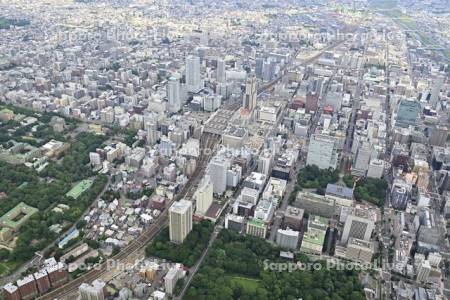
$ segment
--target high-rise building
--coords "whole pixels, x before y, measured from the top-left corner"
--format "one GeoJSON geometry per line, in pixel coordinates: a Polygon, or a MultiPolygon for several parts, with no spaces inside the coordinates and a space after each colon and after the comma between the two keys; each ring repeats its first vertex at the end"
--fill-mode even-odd
{"type": "Polygon", "coordinates": [[[345,244],[347,243],[350,237],[351,237],[363,240],[369,240],[375,227],[375,222],[369,215],[366,210],[362,209],[355,209],[353,213],[347,217],[342,234],[341,241],[345,244]]]}
{"type": "Polygon", "coordinates": [[[440,75],[435,79],[435,82],[433,88],[431,92],[430,100],[430,104],[432,108],[436,108],[438,102],[441,89],[444,83],[444,76],[440,75]]]}
{"type": "Polygon", "coordinates": [[[289,228],[285,229],[287,230],[279,229],[278,228],[276,239],[276,244],[282,248],[296,250],[298,246],[299,238],[299,232],[293,230],[289,228]]]}
{"type": "Polygon", "coordinates": [[[196,93],[200,91],[202,89],[202,85],[200,69],[200,58],[197,56],[188,56],[186,59],[186,83],[188,92],[196,93]]]}
{"type": "Polygon", "coordinates": [[[367,173],[367,177],[376,178],[380,178],[383,176],[384,172],[385,164],[384,160],[378,159],[372,159],[369,164],[368,172],[367,173]]]}
{"type": "Polygon", "coordinates": [[[211,205],[213,201],[213,184],[209,175],[205,175],[205,176],[199,186],[195,194],[196,204],[196,213],[198,213],[204,216],[211,205]]]}
{"type": "Polygon", "coordinates": [[[156,144],[157,143],[158,135],[157,127],[156,123],[152,122],[148,122],[146,125],[147,129],[147,144],[152,146],[156,144]]]}
{"type": "Polygon", "coordinates": [[[223,59],[218,59],[217,62],[216,77],[217,81],[222,83],[226,81],[226,70],[225,63],[223,59]]]}
{"type": "Polygon", "coordinates": [[[264,59],[262,58],[256,58],[255,63],[255,73],[256,77],[261,78],[262,78],[263,74],[263,69],[264,59]]]}
{"type": "Polygon", "coordinates": [[[257,99],[256,76],[252,76],[248,78],[247,79],[245,89],[245,93],[243,96],[243,102],[242,107],[251,111],[256,107],[257,99]]]}
{"type": "Polygon", "coordinates": [[[220,156],[216,156],[210,161],[208,169],[210,177],[213,183],[213,189],[214,193],[219,195],[223,194],[226,190],[227,184],[227,171],[230,166],[230,161],[225,158],[220,156]]]}
{"type": "Polygon", "coordinates": [[[300,251],[305,253],[309,253],[319,255],[322,253],[323,246],[325,239],[326,232],[328,227],[329,220],[325,218],[318,216],[314,215],[310,215],[308,219],[308,224],[307,231],[304,233],[301,245],[300,251]]]}
{"type": "Polygon", "coordinates": [[[169,107],[169,111],[174,112],[178,112],[181,108],[180,86],[179,79],[175,77],[170,77],[168,81],[167,87],[167,91],[169,107]]]}
{"type": "Polygon", "coordinates": [[[338,144],[335,137],[322,134],[313,134],[310,139],[310,142],[308,148],[307,161],[307,165],[315,165],[322,169],[326,169],[330,168],[332,169],[336,169],[338,162],[338,144]]]}
{"type": "Polygon", "coordinates": [[[168,294],[172,295],[174,291],[177,281],[184,276],[184,272],[181,265],[179,264],[176,265],[170,269],[164,278],[165,290],[168,294]]]}
{"type": "Polygon", "coordinates": [[[259,156],[258,163],[258,167],[257,171],[266,175],[267,177],[270,173],[272,168],[274,158],[273,157],[272,153],[268,152],[264,153],[259,156]]]}
{"type": "Polygon", "coordinates": [[[169,210],[169,232],[171,241],[177,243],[182,243],[186,237],[192,229],[192,203],[189,201],[183,199],[173,203],[169,210]]]}
{"type": "Polygon", "coordinates": [[[92,285],[86,283],[82,283],[79,288],[79,292],[80,294],[81,300],[104,300],[105,298],[105,284],[102,280],[96,280],[92,282],[92,285]]]}
{"type": "Polygon", "coordinates": [[[364,142],[359,144],[355,157],[351,173],[355,176],[365,176],[367,172],[369,167],[369,163],[372,155],[372,150],[373,148],[369,142],[364,142]]]}
{"type": "Polygon", "coordinates": [[[431,271],[431,266],[428,260],[422,260],[417,269],[417,281],[424,283],[427,282],[429,275],[431,271]]]}

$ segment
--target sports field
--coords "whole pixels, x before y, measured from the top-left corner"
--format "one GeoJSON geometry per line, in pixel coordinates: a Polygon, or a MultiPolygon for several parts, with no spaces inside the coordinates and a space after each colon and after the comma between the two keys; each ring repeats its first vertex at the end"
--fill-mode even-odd
{"type": "Polygon", "coordinates": [[[257,288],[259,288],[261,283],[260,280],[246,277],[236,276],[226,276],[231,281],[240,286],[244,289],[251,293],[253,293],[255,292],[257,288]]]}
{"type": "Polygon", "coordinates": [[[93,183],[93,180],[89,179],[85,179],[76,184],[66,195],[67,197],[71,197],[75,199],[76,199],[84,192],[88,189],[90,188],[93,183]]]}

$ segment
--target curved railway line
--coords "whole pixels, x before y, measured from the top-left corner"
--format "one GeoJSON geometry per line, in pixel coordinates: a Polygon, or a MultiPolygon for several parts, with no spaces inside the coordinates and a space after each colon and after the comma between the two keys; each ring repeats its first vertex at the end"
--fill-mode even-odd
{"type": "MultiPolygon", "coordinates": [[[[168,209],[174,201],[187,197],[192,197],[196,187],[200,181],[210,159],[214,152],[215,147],[219,141],[219,136],[207,133],[202,135],[201,142],[201,154],[199,159],[199,163],[193,175],[184,186],[180,192],[168,204],[157,220],[145,231],[136,239],[131,242],[121,250],[118,254],[111,258],[116,261],[116,265],[127,264],[126,258],[142,250],[160,231],[164,227],[168,220],[168,209]]],[[[83,283],[91,282],[109,272],[108,266],[108,262],[102,262],[98,267],[60,287],[36,299],[46,300],[61,299],[76,292],[79,286],[83,283]]]]}

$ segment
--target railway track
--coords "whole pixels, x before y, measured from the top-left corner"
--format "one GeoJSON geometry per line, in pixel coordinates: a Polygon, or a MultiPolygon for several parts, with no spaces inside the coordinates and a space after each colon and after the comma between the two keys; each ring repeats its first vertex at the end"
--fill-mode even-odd
{"type": "MultiPolygon", "coordinates": [[[[135,240],[126,246],[115,256],[110,259],[118,261],[118,265],[128,257],[131,256],[144,248],[161,230],[165,225],[168,220],[168,209],[174,201],[184,198],[192,198],[193,194],[201,179],[203,173],[206,169],[208,163],[214,152],[214,148],[220,140],[220,136],[209,133],[204,133],[200,142],[201,156],[200,154],[199,163],[193,175],[184,186],[178,195],[173,198],[168,204],[166,208],[161,214],[157,220],[150,228],[145,231],[135,240]]],[[[36,299],[45,300],[62,299],[66,296],[77,292],[79,286],[83,283],[91,282],[96,279],[104,275],[108,272],[108,265],[105,261],[99,267],[68,283],[36,299]]],[[[270,89],[281,80],[291,63],[287,63],[277,77],[263,86],[259,88],[257,92],[258,96],[264,92],[270,89]]],[[[302,62],[302,65],[306,65],[314,61],[325,52],[334,48],[342,43],[342,41],[327,47],[321,52],[305,61],[302,62]]],[[[240,107],[239,102],[230,106],[230,110],[237,111],[240,107]]],[[[295,59],[299,53],[298,49],[291,60],[295,59]]]]}
{"type": "MultiPolygon", "coordinates": [[[[168,221],[168,209],[173,202],[187,197],[192,197],[196,187],[200,181],[204,171],[205,171],[208,163],[214,152],[214,148],[219,141],[219,136],[211,134],[204,134],[200,142],[201,148],[201,154],[199,159],[199,163],[193,175],[184,186],[178,195],[173,198],[168,204],[157,220],[150,228],[145,231],[136,239],[123,248],[118,254],[111,258],[116,261],[116,265],[126,264],[126,258],[142,250],[165,226],[168,221]]],[[[111,271],[107,262],[104,262],[96,268],[60,287],[55,289],[48,293],[36,299],[45,300],[62,299],[77,292],[78,289],[81,284],[91,282],[111,271]]]]}

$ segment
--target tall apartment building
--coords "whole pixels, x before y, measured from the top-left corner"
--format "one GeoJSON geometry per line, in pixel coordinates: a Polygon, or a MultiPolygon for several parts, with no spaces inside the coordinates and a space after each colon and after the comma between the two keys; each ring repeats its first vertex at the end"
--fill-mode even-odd
{"type": "Polygon", "coordinates": [[[310,142],[308,147],[308,151],[306,165],[315,165],[322,169],[326,169],[330,168],[334,170],[337,168],[338,162],[338,144],[335,138],[331,136],[320,134],[313,134],[310,139],[310,142]]]}
{"type": "Polygon", "coordinates": [[[431,93],[430,100],[430,104],[432,108],[436,108],[437,104],[438,103],[441,89],[444,83],[445,77],[442,75],[440,75],[436,77],[431,93]]]}
{"type": "Polygon", "coordinates": [[[203,88],[202,85],[200,70],[200,58],[197,56],[188,56],[186,59],[186,83],[188,92],[196,93],[198,92],[203,88]]]}
{"type": "Polygon", "coordinates": [[[196,204],[196,213],[198,213],[204,216],[211,205],[213,201],[213,184],[209,175],[205,175],[205,176],[199,186],[195,194],[196,204]]]}
{"type": "Polygon", "coordinates": [[[243,96],[243,100],[242,107],[251,111],[256,107],[257,101],[256,77],[252,76],[252,77],[248,78],[246,82],[245,92],[243,96]]]}
{"type": "Polygon", "coordinates": [[[158,139],[158,135],[157,126],[156,122],[148,122],[146,123],[147,131],[147,144],[152,146],[156,144],[158,139]]]}
{"type": "Polygon", "coordinates": [[[179,79],[175,77],[170,77],[167,84],[167,94],[169,106],[169,111],[172,112],[176,112],[180,111],[181,107],[181,103],[180,86],[179,79]]]}
{"type": "Polygon", "coordinates": [[[214,193],[221,195],[226,191],[227,183],[227,171],[230,166],[230,162],[227,158],[220,156],[216,156],[209,162],[209,174],[213,184],[213,189],[214,193]]]}
{"type": "Polygon", "coordinates": [[[177,281],[184,276],[184,272],[181,265],[179,264],[178,264],[171,268],[170,268],[168,272],[164,278],[165,291],[169,294],[172,295],[174,291],[177,281]]]}
{"type": "Polygon", "coordinates": [[[419,265],[417,269],[417,281],[424,283],[428,281],[428,278],[431,271],[431,266],[428,260],[423,260],[419,265]]]}
{"type": "Polygon", "coordinates": [[[182,243],[186,237],[192,229],[192,203],[189,201],[183,199],[173,203],[169,210],[169,233],[171,241],[177,243],[182,243]]]}
{"type": "Polygon", "coordinates": [[[81,300],[104,300],[105,298],[105,284],[104,282],[99,280],[94,280],[91,285],[87,283],[82,283],[79,288],[79,292],[80,294],[81,300]]]}
{"type": "Polygon", "coordinates": [[[219,59],[217,60],[216,77],[217,81],[222,83],[226,81],[226,67],[225,62],[223,59],[219,59]]]}

